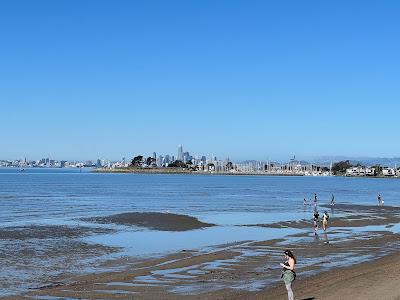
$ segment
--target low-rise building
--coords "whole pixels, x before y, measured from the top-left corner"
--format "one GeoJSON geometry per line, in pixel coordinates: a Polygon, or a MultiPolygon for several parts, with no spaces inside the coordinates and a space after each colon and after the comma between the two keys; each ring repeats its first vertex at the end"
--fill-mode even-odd
{"type": "Polygon", "coordinates": [[[382,175],[385,176],[392,177],[390,176],[395,176],[396,174],[396,172],[394,168],[383,168],[382,171],[382,175]]]}
{"type": "Polygon", "coordinates": [[[346,176],[365,176],[366,174],[365,168],[361,167],[354,167],[346,169],[346,176]]]}
{"type": "Polygon", "coordinates": [[[376,171],[375,168],[371,167],[366,167],[365,170],[365,175],[368,176],[374,176],[376,175],[376,171]]]}

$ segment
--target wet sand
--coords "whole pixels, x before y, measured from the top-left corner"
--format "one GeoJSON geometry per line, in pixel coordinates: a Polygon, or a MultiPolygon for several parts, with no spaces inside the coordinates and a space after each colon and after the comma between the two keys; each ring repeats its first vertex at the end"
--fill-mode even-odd
{"type": "MultiPolygon", "coordinates": [[[[385,225],[399,223],[400,221],[400,207],[384,206],[375,206],[357,205],[342,204],[334,206],[334,213],[343,215],[335,219],[332,214],[332,208],[329,206],[322,206],[322,209],[319,209],[320,217],[321,218],[324,211],[327,211],[331,216],[329,223],[329,227],[362,227],[376,225],[385,225]]],[[[270,224],[260,224],[242,225],[245,226],[253,226],[273,228],[293,228],[302,229],[312,227],[312,218],[308,220],[290,221],[283,221],[270,224]]]]}
{"type": "Polygon", "coordinates": [[[340,226],[329,229],[326,234],[321,232],[318,236],[314,236],[311,226],[312,220],[304,220],[294,226],[304,226],[305,230],[297,234],[280,239],[257,242],[251,241],[219,246],[205,250],[187,250],[167,255],[163,257],[142,259],[126,258],[107,262],[103,267],[109,266],[115,270],[81,276],[73,276],[51,286],[35,289],[28,293],[25,297],[57,297],[101,299],[276,299],[287,299],[284,286],[281,281],[279,264],[282,260],[282,251],[292,248],[298,259],[295,287],[296,299],[391,299],[400,299],[400,292],[397,288],[397,271],[400,264],[400,235],[387,229],[398,221],[399,208],[390,207],[358,206],[337,205],[335,214],[341,215],[331,220],[340,226]],[[363,230],[363,225],[380,224],[385,226],[368,230],[363,230]],[[354,228],[360,228],[361,231],[346,229],[345,224],[354,228]]]}
{"type": "Polygon", "coordinates": [[[31,288],[53,283],[53,276],[61,280],[75,276],[84,270],[100,256],[118,252],[119,249],[98,244],[88,243],[80,239],[83,237],[98,234],[108,234],[113,232],[113,229],[81,226],[39,225],[32,224],[27,226],[19,226],[0,228],[0,259],[1,265],[0,290],[1,293],[12,290],[16,293],[25,291],[31,288]]]}
{"type": "Polygon", "coordinates": [[[96,234],[108,233],[112,232],[112,229],[80,226],[70,227],[72,226],[58,225],[29,225],[27,226],[19,226],[0,228],[0,240],[16,240],[39,239],[46,239],[69,238],[73,238],[96,234]]]}
{"type": "MultiPolygon", "coordinates": [[[[108,272],[73,278],[75,282],[33,291],[28,296],[38,296],[42,295],[60,297],[100,299],[256,299],[286,299],[285,289],[279,278],[280,270],[277,266],[282,252],[287,246],[280,246],[280,240],[254,243],[242,243],[221,248],[212,253],[182,252],[158,259],[132,263],[126,262],[127,269],[119,272],[108,272]],[[251,290],[267,280],[265,274],[272,274],[276,281],[271,281],[272,289],[251,290]],[[248,254],[257,249],[262,253],[252,255],[248,254]]],[[[397,278],[394,272],[400,263],[400,253],[377,261],[354,266],[344,269],[334,269],[325,273],[320,265],[332,263],[343,252],[352,253],[345,258],[350,266],[353,262],[350,256],[363,255],[377,256],[385,254],[376,249],[386,244],[399,243],[400,239],[398,235],[385,235],[372,241],[365,235],[363,240],[331,246],[323,243],[311,245],[291,245],[300,260],[297,271],[298,275],[295,284],[297,299],[307,299],[313,297],[317,299],[349,299],[349,295],[353,296],[354,290],[362,288],[371,288],[371,284],[386,280],[386,271],[391,272],[393,280],[378,285],[382,287],[393,285],[393,281],[397,278]],[[324,261],[312,263],[312,256],[324,257],[324,261]],[[330,297],[324,297],[327,292],[330,297]],[[315,272],[318,276],[311,276],[315,272]]],[[[363,293],[353,299],[397,299],[388,297],[394,293],[382,293],[381,287],[370,294],[363,293]]],[[[365,260],[371,259],[365,256],[365,260]]],[[[395,295],[400,296],[399,291],[395,295]]]]}
{"type": "MultiPolygon", "coordinates": [[[[296,299],[315,299],[334,300],[341,299],[364,300],[369,299],[373,300],[377,299],[390,300],[400,299],[400,294],[398,272],[400,265],[400,253],[396,253],[379,259],[345,268],[338,268],[328,272],[324,272],[315,276],[308,278],[296,280],[294,286],[294,290],[296,299]]],[[[283,284],[273,288],[267,289],[259,293],[243,295],[232,299],[238,299],[259,300],[263,299],[286,300],[287,296],[283,284]]]]}
{"type": "Polygon", "coordinates": [[[196,218],[191,216],[168,213],[150,212],[133,212],[131,213],[126,213],[111,215],[112,216],[86,218],[81,220],[105,224],[109,224],[111,223],[121,225],[131,225],[148,228],[149,229],[164,231],[184,231],[214,226],[214,224],[205,223],[200,221],[196,218]]]}

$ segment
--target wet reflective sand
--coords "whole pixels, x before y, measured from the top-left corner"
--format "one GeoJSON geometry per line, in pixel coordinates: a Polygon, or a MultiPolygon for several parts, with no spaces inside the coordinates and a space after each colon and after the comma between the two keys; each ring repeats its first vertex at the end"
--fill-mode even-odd
{"type": "MultiPolygon", "coordinates": [[[[110,267],[119,267],[117,271],[92,274],[77,278],[58,286],[32,291],[29,295],[80,298],[128,298],[135,295],[141,299],[177,299],[181,298],[206,299],[214,299],[218,297],[236,297],[258,293],[267,287],[280,282],[280,269],[279,264],[282,260],[282,251],[287,248],[292,249],[298,257],[297,273],[304,278],[335,268],[355,264],[384,256],[399,250],[398,226],[394,224],[399,216],[400,208],[384,207],[358,206],[339,206],[335,208],[337,217],[332,218],[332,224],[336,223],[342,225],[346,222],[349,226],[329,227],[326,233],[321,230],[315,237],[310,219],[302,221],[308,227],[292,228],[298,232],[291,234],[284,233],[284,237],[277,239],[254,241],[246,241],[201,249],[182,251],[154,259],[149,258],[108,261],[110,267]],[[377,219],[387,225],[368,225],[368,220],[375,224],[377,219]],[[366,226],[361,226],[360,220],[364,220],[366,226]],[[358,215],[352,220],[351,215],[358,215]]],[[[271,227],[277,227],[272,222],[271,227]]],[[[283,231],[291,229],[286,227],[283,231]]]]}

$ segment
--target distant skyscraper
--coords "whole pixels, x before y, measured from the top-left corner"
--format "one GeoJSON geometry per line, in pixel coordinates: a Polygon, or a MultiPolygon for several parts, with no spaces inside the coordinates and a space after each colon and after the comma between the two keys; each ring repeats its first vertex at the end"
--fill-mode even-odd
{"type": "Polygon", "coordinates": [[[98,167],[98,168],[102,167],[102,164],[100,159],[97,159],[96,163],[96,167],[98,167]]]}
{"type": "Polygon", "coordinates": [[[184,152],[183,155],[183,159],[181,159],[185,162],[189,162],[187,161],[191,160],[191,158],[189,152],[184,152]]]}
{"type": "Polygon", "coordinates": [[[163,158],[164,160],[163,156],[160,155],[157,160],[157,166],[161,167],[163,164],[163,158]]]}
{"type": "Polygon", "coordinates": [[[182,161],[183,159],[183,148],[181,144],[178,146],[178,151],[177,160],[178,160],[182,161]]]}

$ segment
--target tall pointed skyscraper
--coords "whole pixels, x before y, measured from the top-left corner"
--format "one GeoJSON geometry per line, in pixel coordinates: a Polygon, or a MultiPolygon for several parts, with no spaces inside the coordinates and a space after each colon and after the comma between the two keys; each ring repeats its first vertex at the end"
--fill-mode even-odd
{"type": "Polygon", "coordinates": [[[182,161],[183,159],[183,148],[181,144],[178,146],[178,151],[177,160],[178,160],[182,161]]]}

